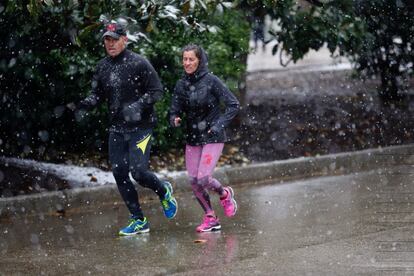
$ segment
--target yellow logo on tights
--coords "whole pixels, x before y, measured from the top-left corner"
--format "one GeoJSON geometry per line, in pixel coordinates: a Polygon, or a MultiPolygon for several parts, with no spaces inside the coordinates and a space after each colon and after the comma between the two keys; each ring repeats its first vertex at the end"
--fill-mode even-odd
{"type": "Polygon", "coordinates": [[[149,140],[150,142],[151,134],[148,134],[147,136],[142,139],[143,140],[138,141],[136,145],[138,149],[142,149],[141,150],[144,155],[146,150],[149,140]]]}

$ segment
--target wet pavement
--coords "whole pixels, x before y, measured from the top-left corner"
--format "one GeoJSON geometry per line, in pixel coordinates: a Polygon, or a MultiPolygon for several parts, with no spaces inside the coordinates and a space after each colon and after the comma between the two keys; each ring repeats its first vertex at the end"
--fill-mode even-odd
{"type": "Polygon", "coordinates": [[[25,216],[1,216],[0,221],[0,275],[22,274],[37,275],[69,274],[74,275],[102,274],[109,275],[169,275],[173,274],[196,275],[414,275],[414,187],[413,183],[414,167],[408,165],[341,176],[323,177],[273,185],[251,186],[233,186],[240,209],[234,218],[225,218],[216,197],[212,201],[221,219],[222,228],[220,232],[199,234],[195,233],[195,228],[201,219],[201,210],[189,193],[178,194],[179,214],[171,222],[164,218],[158,201],[152,198],[142,202],[144,211],[151,224],[151,233],[129,237],[117,237],[116,233],[127,221],[126,210],[121,202],[104,202],[99,206],[80,208],[74,206],[64,213],[54,213],[25,216]]]}

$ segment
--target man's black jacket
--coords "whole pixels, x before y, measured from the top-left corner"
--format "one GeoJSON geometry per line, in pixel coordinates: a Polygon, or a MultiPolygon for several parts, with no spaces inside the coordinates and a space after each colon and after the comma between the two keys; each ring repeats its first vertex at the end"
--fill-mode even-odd
{"type": "Polygon", "coordinates": [[[170,111],[170,124],[174,125],[173,121],[175,117],[182,117],[184,112],[186,115],[186,130],[187,137],[186,142],[190,145],[202,145],[210,143],[221,143],[226,142],[227,138],[225,132],[225,128],[236,115],[239,108],[239,103],[237,99],[218,77],[208,72],[208,64],[207,57],[203,49],[201,59],[197,71],[190,75],[186,74],[176,84],[172,100],[170,111]],[[224,112],[221,112],[221,104],[224,104],[225,108],[224,112]]]}
{"type": "Polygon", "coordinates": [[[162,97],[162,86],[156,72],[150,63],[146,59],[135,53],[126,49],[117,56],[113,58],[108,56],[100,61],[97,66],[92,82],[92,91],[90,95],[79,103],[76,108],[90,110],[106,99],[109,108],[110,124],[110,131],[123,133],[134,131],[139,128],[152,128],[156,122],[156,118],[153,106],[155,102],[162,97]]]}

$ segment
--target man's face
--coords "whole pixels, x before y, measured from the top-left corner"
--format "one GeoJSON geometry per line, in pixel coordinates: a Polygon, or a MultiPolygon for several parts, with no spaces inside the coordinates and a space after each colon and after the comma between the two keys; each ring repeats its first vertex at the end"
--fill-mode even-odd
{"type": "Polygon", "coordinates": [[[199,60],[196,56],[195,52],[193,51],[184,51],[183,56],[183,65],[184,69],[187,74],[191,74],[195,72],[197,69],[199,64],[199,60]]]}
{"type": "Polygon", "coordinates": [[[127,38],[126,36],[122,36],[118,39],[113,38],[109,36],[105,36],[104,39],[104,43],[107,54],[112,57],[116,57],[118,55],[124,50],[126,46],[127,38]]]}

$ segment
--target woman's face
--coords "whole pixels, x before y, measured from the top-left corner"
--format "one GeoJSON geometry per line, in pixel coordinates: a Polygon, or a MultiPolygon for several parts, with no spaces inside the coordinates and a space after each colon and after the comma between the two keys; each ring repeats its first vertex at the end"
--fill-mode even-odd
{"type": "Polygon", "coordinates": [[[184,69],[187,74],[191,74],[195,72],[197,69],[199,64],[199,60],[196,56],[195,52],[193,51],[184,51],[183,56],[183,65],[184,69]]]}

